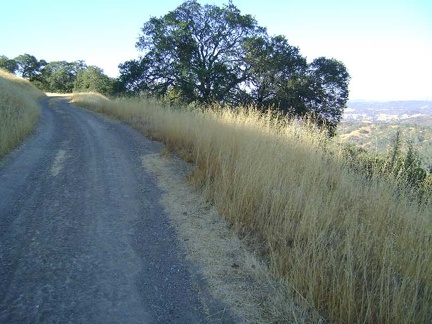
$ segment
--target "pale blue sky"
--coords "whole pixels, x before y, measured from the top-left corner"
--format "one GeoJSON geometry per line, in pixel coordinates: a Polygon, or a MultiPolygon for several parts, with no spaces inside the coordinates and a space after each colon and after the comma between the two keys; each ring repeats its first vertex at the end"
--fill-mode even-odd
{"type": "MultiPolygon", "coordinates": [[[[350,99],[381,100],[401,100],[432,99],[432,1],[426,0],[273,0],[259,1],[233,0],[234,4],[245,14],[253,15],[261,26],[266,27],[270,35],[281,34],[286,36],[290,44],[299,47],[302,54],[310,61],[319,56],[332,57],[344,62],[351,74],[350,99]]],[[[119,63],[138,57],[135,45],[141,27],[152,16],[161,16],[181,4],[182,0],[139,1],[135,0],[112,1],[108,0],[54,0],[15,0],[1,3],[2,15],[0,22],[0,54],[11,58],[27,53],[48,61],[61,60],[72,61],[83,59],[87,64],[100,66],[109,76],[117,76],[119,63]]],[[[211,4],[222,5],[229,0],[199,0],[201,4],[211,4]]]]}

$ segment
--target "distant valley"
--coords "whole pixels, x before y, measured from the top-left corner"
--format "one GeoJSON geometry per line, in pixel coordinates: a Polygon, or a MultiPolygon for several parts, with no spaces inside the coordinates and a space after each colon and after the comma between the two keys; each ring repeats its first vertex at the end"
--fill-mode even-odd
{"type": "Polygon", "coordinates": [[[343,116],[343,121],[358,121],[381,122],[401,122],[416,123],[424,125],[432,126],[432,101],[392,101],[388,102],[366,101],[349,101],[343,116]]]}
{"type": "Polygon", "coordinates": [[[400,130],[402,134],[402,139],[405,144],[409,142],[413,143],[415,147],[418,151],[424,162],[425,166],[432,166],[432,101],[399,101],[387,102],[365,101],[349,101],[341,122],[338,128],[338,138],[343,142],[352,143],[371,152],[380,153],[388,152],[394,142],[397,130],[400,130]]]}

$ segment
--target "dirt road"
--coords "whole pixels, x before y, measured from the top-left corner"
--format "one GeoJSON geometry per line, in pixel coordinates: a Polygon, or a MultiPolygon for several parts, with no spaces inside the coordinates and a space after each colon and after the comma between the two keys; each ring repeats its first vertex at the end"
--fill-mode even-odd
{"type": "Polygon", "coordinates": [[[175,232],[158,201],[161,193],[155,184],[153,176],[142,168],[142,157],[160,151],[160,145],[145,138],[127,126],[70,105],[66,99],[47,99],[43,101],[41,120],[34,135],[4,161],[0,171],[0,323],[190,323],[231,322],[229,316],[223,312],[223,306],[208,297],[198,297],[199,285],[193,266],[184,259],[184,251],[176,242],[175,232]]]}

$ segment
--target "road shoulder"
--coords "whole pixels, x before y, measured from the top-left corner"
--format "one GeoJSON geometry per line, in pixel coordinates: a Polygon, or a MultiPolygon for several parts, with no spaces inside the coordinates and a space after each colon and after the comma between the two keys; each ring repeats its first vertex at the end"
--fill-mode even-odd
{"type": "MultiPolygon", "coordinates": [[[[145,170],[155,176],[158,185],[163,193],[160,203],[175,226],[179,240],[186,252],[186,259],[193,265],[196,272],[195,276],[202,277],[208,285],[198,285],[200,296],[204,305],[208,304],[210,294],[225,305],[229,305],[229,311],[242,323],[289,322],[303,322],[306,317],[304,312],[287,294],[289,287],[271,276],[267,267],[264,262],[260,261],[245,241],[240,239],[224,220],[220,217],[215,207],[205,201],[203,196],[187,182],[188,174],[193,170],[193,166],[174,156],[165,154],[149,154],[142,157],[142,163],[145,170]]],[[[212,310],[207,312],[212,315],[212,310]]]]}

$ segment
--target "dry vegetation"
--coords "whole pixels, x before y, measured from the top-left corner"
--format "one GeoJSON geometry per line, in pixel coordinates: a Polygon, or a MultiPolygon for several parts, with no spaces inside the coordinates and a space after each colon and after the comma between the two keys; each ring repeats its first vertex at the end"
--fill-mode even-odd
{"type": "Polygon", "coordinates": [[[26,81],[0,69],[0,158],[12,149],[26,137],[32,130],[40,114],[40,108],[37,101],[45,94],[26,81]]]}
{"type": "Polygon", "coordinates": [[[417,120],[413,118],[408,121],[402,122],[387,123],[379,122],[370,122],[352,121],[342,122],[338,130],[338,137],[342,142],[351,143],[363,148],[372,153],[385,153],[392,150],[396,133],[399,129],[404,142],[411,142],[415,147],[423,161],[425,167],[432,167],[432,126],[428,125],[432,117],[427,115],[421,120],[417,120]]]}
{"type": "Polygon", "coordinates": [[[418,203],[409,192],[397,187],[396,183],[373,176],[369,179],[353,171],[344,160],[337,147],[328,142],[322,134],[310,127],[295,123],[287,125],[251,109],[229,110],[212,109],[205,112],[189,109],[170,109],[154,102],[129,99],[109,100],[97,94],[76,94],[72,98],[76,103],[122,120],[145,132],[196,165],[190,179],[201,187],[209,199],[238,232],[254,237],[260,248],[256,250],[267,263],[272,272],[284,280],[315,309],[331,322],[350,323],[432,323],[432,207],[429,202],[418,203]]]}

